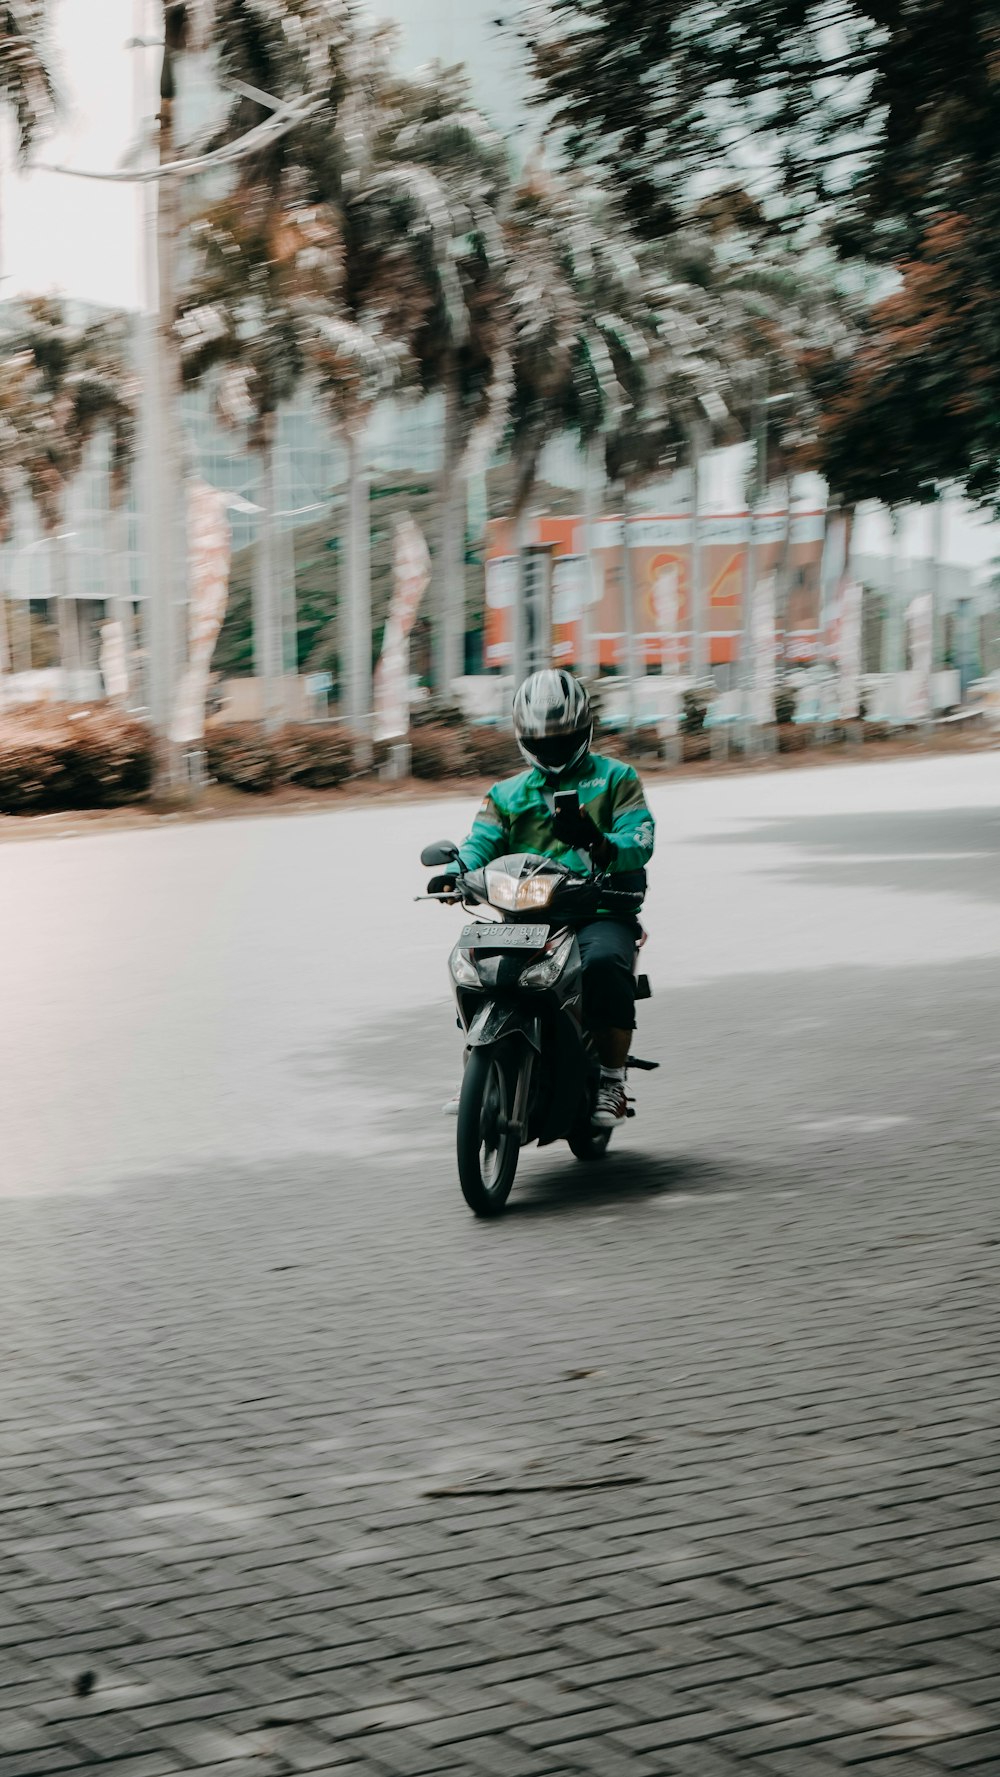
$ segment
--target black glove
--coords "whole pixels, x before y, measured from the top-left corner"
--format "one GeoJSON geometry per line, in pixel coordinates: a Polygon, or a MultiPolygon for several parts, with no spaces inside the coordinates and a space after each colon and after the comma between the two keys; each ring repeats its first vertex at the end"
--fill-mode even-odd
{"type": "Polygon", "coordinates": [[[432,895],[447,893],[454,893],[456,888],[456,877],[452,874],[441,874],[431,878],[427,885],[427,894],[432,895]]]}
{"type": "Polygon", "coordinates": [[[606,869],[614,858],[614,842],[602,833],[590,815],[579,808],[561,807],[556,810],[553,821],[553,830],[555,837],[574,850],[589,852],[594,863],[601,869],[606,869]]]}
{"type": "Polygon", "coordinates": [[[578,807],[561,805],[556,808],[553,818],[553,833],[560,842],[575,850],[588,850],[600,837],[599,830],[591,817],[578,807]]]}

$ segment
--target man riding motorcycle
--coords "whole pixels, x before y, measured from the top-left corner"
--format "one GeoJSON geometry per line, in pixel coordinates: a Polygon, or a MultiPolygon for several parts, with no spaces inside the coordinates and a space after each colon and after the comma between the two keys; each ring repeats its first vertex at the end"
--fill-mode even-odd
{"type": "MultiPolygon", "coordinates": [[[[575,870],[609,874],[617,890],[634,890],[638,907],[646,888],[646,870],[654,845],[654,825],[637,772],[627,764],[591,752],[594,720],[586,688],[566,671],[550,669],[531,674],[517,690],[512,708],[515,737],[529,768],[492,786],[460,848],[460,862],[428,884],[429,893],[446,892],[458,872],[478,869],[507,853],[534,853],[556,859],[575,870]]],[[[577,932],[582,961],[584,1022],[592,1030],[602,1071],[593,1119],[594,1128],[612,1128],[626,1118],[625,1068],[635,1023],[635,977],[633,967],[637,930],[636,919],[608,911],[583,924],[577,932]]]]}

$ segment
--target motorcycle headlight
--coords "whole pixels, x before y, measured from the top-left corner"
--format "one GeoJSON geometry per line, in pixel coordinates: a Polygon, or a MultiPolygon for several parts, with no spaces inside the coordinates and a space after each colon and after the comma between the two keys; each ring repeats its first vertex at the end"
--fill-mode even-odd
{"type": "Polygon", "coordinates": [[[573,943],[573,937],[571,933],[560,942],[552,953],[538,962],[531,964],[521,975],[519,983],[523,986],[545,989],[554,985],[568,962],[573,943]]]}
{"type": "Polygon", "coordinates": [[[456,945],[449,958],[449,966],[452,977],[457,985],[473,987],[480,985],[480,979],[475,967],[466,953],[462,950],[461,945],[456,945]]]}
{"type": "Polygon", "coordinates": [[[492,905],[513,911],[526,911],[547,906],[559,881],[559,877],[541,874],[519,880],[500,870],[487,869],[485,874],[488,899],[492,905]]]}

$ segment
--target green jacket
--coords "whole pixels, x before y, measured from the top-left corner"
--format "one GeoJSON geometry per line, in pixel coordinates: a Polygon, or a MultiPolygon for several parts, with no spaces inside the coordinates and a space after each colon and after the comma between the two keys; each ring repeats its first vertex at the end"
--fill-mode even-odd
{"type": "Polygon", "coordinates": [[[654,850],[654,824],[636,770],[627,764],[589,753],[579,767],[551,785],[539,769],[533,768],[495,784],[480,805],[470,833],[460,847],[461,867],[467,871],[480,868],[502,855],[525,852],[551,857],[578,871],[590,872],[590,858],[566,847],[552,832],[555,792],[576,789],[581,807],[612,841],[614,852],[610,872],[622,874],[644,870],[654,850]]]}

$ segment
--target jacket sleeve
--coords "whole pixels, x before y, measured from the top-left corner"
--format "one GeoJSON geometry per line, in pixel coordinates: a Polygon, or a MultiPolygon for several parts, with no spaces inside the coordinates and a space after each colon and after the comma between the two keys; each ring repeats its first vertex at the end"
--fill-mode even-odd
{"type": "Polygon", "coordinates": [[[617,872],[645,869],[654,851],[655,823],[645,799],[640,779],[632,766],[622,766],[616,779],[612,801],[613,820],[609,835],[614,845],[615,854],[611,869],[617,872]]]}
{"type": "Polygon", "coordinates": [[[509,823],[495,796],[495,787],[484,799],[476,815],[470,832],[460,847],[460,866],[465,872],[481,868],[508,850],[509,823]]]}

